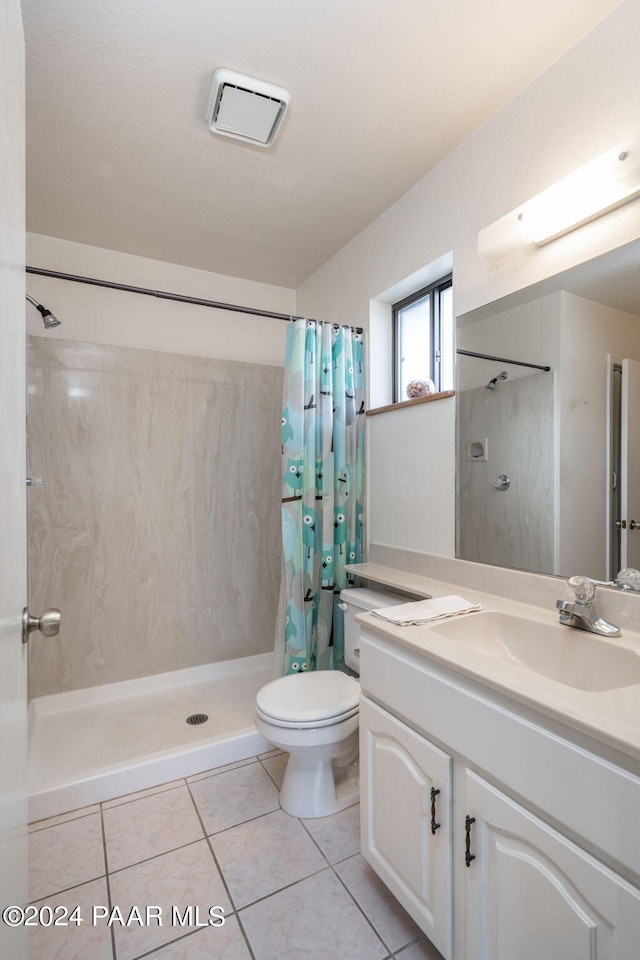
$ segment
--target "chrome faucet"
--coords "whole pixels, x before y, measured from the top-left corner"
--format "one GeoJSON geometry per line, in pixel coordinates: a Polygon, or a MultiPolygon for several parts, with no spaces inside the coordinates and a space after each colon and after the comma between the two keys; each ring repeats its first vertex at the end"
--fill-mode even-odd
{"type": "Polygon", "coordinates": [[[570,590],[574,596],[574,600],[557,600],[556,607],[560,610],[559,623],[565,625],[606,637],[621,637],[621,632],[619,628],[600,617],[597,613],[595,607],[595,596],[596,588],[593,582],[586,577],[574,576],[567,581],[570,590]]]}

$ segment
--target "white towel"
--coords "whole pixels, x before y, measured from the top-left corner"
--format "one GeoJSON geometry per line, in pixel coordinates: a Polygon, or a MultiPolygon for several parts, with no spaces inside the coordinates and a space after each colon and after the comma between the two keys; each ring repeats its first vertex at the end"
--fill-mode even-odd
{"type": "Polygon", "coordinates": [[[426,623],[435,620],[473,612],[481,609],[481,604],[470,602],[456,595],[411,602],[383,608],[371,611],[373,615],[398,625],[413,625],[426,623]]]}

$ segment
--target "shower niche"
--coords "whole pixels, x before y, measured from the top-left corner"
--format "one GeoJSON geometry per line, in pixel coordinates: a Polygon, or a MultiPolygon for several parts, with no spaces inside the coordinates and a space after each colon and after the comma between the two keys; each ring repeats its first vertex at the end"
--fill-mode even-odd
{"type": "Polygon", "coordinates": [[[463,441],[464,447],[464,457],[467,462],[487,461],[488,457],[488,437],[481,440],[473,439],[463,441]]]}

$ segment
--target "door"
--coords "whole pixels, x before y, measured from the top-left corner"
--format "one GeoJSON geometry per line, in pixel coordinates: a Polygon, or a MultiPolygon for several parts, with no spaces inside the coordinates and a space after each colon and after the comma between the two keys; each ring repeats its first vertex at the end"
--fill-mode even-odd
{"type": "Polygon", "coordinates": [[[551,828],[470,770],[465,773],[467,824],[469,858],[467,867],[462,843],[458,845],[457,861],[464,876],[466,897],[466,960],[612,960],[621,960],[637,956],[640,933],[640,891],[551,828]]]}
{"type": "MultiPolygon", "coordinates": [[[[23,906],[27,899],[26,856],[26,762],[27,740],[26,647],[21,643],[21,614],[26,602],[25,334],[24,227],[24,46],[19,0],[8,0],[0,5],[0,540],[0,904],[23,906]]],[[[23,960],[27,956],[24,931],[0,921],[0,956],[23,960]]]]}
{"type": "Polygon", "coordinates": [[[447,957],[451,957],[452,921],[451,837],[450,828],[451,792],[451,757],[380,708],[362,697],[360,706],[361,838],[363,855],[432,942],[447,957]]]}
{"type": "Polygon", "coordinates": [[[624,359],[622,363],[621,434],[621,492],[620,516],[627,524],[621,531],[621,566],[640,569],[640,361],[624,359]]]}

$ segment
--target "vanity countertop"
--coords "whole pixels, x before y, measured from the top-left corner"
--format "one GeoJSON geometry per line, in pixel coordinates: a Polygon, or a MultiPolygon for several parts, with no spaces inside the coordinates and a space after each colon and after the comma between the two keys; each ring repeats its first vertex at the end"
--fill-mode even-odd
{"type": "MultiPolygon", "coordinates": [[[[633,761],[630,769],[640,775],[640,683],[608,690],[595,691],[579,689],[545,677],[513,661],[498,660],[479,650],[441,635],[436,630],[443,621],[423,625],[397,626],[367,612],[356,617],[362,627],[420,657],[424,657],[529,708],[624,754],[633,761]]],[[[359,577],[413,594],[417,598],[426,596],[439,597],[457,593],[472,602],[481,603],[483,611],[494,611],[549,625],[558,625],[558,610],[526,604],[433,578],[427,578],[374,563],[353,564],[348,568],[359,577]]],[[[640,634],[623,629],[623,637],[605,642],[626,647],[640,655],[640,634]]],[[[582,638],[592,636],[579,630],[563,627],[574,635],[577,652],[582,638]]],[[[445,621],[469,619],[479,614],[471,613],[445,621]]]]}

